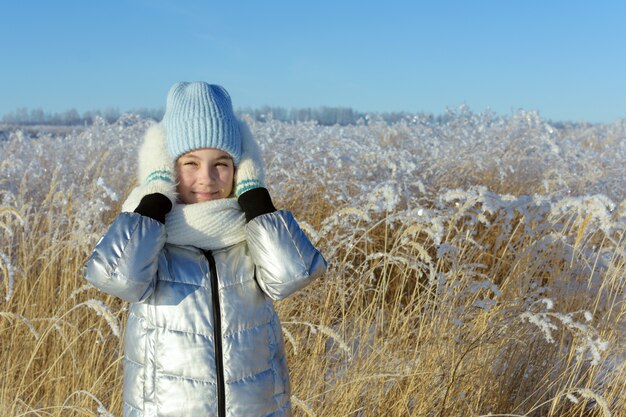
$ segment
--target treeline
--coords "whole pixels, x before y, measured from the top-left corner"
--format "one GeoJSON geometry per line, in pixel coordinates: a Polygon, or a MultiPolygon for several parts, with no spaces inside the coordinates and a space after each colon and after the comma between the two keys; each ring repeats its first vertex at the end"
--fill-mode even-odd
{"type": "Polygon", "coordinates": [[[358,120],[366,117],[365,113],[358,112],[351,108],[337,107],[303,108],[295,108],[289,109],[278,107],[263,106],[259,108],[247,108],[239,109],[237,113],[246,114],[259,121],[271,119],[287,122],[304,122],[315,121],[321,125],[336,125],[334,124],[344,125],[355,124],[358,120]]]}
{"type": "MultiPolygon", "coordinates": [[[[117,108],[110,108],[103,110],[88,111],[81,114],[76,109],[72,109],[57,113],[44,112],[41,108],[36,109],[18,108],[15,112],[4,114],[1,119],[2,123],[6,124],[27,125],[25,126],[40,125],[65,126],[90,125],[99,117],[110,123],[117,121],[123,113],[117,108]]],[[[164,112],[161,110],[143,108],[124,113],[133,113],[138,114],[143,117],[158,119],[158,121],[164,112]]]]}
{"type": "MultiPolygon", "coordinates": [[[[123,113],[116,108],[110,108],[103,111],[99,110],[85,112],[81,114],[75,108],[59,113],[44,112],[41,108],[35,109],[19,108],[14,112],[2,115],[1,122],[6,124],[32,126],[37,125],[68,126],[91,125],[97,118],[101,118],[112,124],[124,114],[131,113],[136,114],[144,118],[149,118],[160,121],[165,110],[143,108],[131,110],[123,113]]],[[[359,112],[351,108],[339,107],[297,108],[288,109],[280,107],[263,106],[259,108],[244,108],[236,110],[239,115],[246,114],[258,121],[275,120],[286,122],[307,122],[314,121],[321,125],[348,125],[362,122],[367,123],[374,114],[359,112]]],[[[375,113],[376,118],[392,123],[412,115],[404,112],[394,112],[392,113],[375,113]]]]}

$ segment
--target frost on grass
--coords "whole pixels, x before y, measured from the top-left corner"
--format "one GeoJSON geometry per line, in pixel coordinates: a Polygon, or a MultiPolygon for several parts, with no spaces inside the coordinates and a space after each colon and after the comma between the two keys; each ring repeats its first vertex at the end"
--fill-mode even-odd
{"type": "Polygon", "coordinates": [[[25,325],[33,336],[35,340],[39,339],[40,335],[38,331],[35,328],[31,321],[19,313],[3,312],[0,311],[0,317],[5,319],[12,323],[14,319],[17,319],[25,325]]]}
{"type": "MultiPolygon", "coordinates": [[[[520,325],[545,341],[547,349],[557,350],[556,341],[565,341],[579,359],[602,367],[616,350],[613,337],[604,340],[594,325],[601,326],[607,314],[602,294],[595,298],[600,307],[583,298],[615,285],[603,285],[608,270],[619,268],[624,257],[623,232],[626,228],[626,169],[626,122],[603,125],[565,123],[556,125],[542,119],[537,113],[521,111],[504,118],[489,112],[477,114],[462,106],[437,117],[423,114],[406,116],[391,125],[371,114],[352,126],[322,126],[314,122],[284,123],[267,117],[263,122],[247,118],[268,166],[266,182],[275,200],[302,213],[301,225],[330,263],[329,280],[318,285],[335,285],[347,301],[361,291],[369,297],[398,276],[417,283],[415,292],[428,294],[423,310],[451,308],[446,319],[459,334],[472,332],[477,317],[518,331],[520,325]],[[581,311],[567,311],[563,300],[577,297],[581,311]],[[498,323],[497,315],[508,314],[508,322],[498,323]],[[514,276],[519,282],[501,282],[514,276]]],[[[80,256],[87,256],[112,219],[134,179],[137,146],[151,121],[128,115],[112,125],[99,118],[92,126],[58,132],[15,130],[0,145],[0,193],[0,207],[16,207],[25,221],[16,229],[13,215],[0,213],[0,278],[5,300],[16,300],[13,282],[16,269],[12,239],[41,233],[29,218],[42,213],[55,220],[44,239],[62,250],[70,246],[80,256]]],[[[355,361],[354,346],[369,346],[369,331],[361,332],[351,341],[334,327],[286,319],[285,338],[301,358],[303,334],[321,337],[343,371],[355,361]]],[[[380,347],[389,360],[377,365],[374,375],[408,375],[416,364],[407,364],[405,352],[380,347]]],[[[118,314],[95,298],[72,308],[89,308],[105,319],[113,334],[120,335],[118,314]]],[[[314,416],[314,400],[293,398],[295,408],[314,416]]],[[[84,286],[73,290],[69,298],[76,300],[90,287],[84,286]]],[[[623,305],[622,292],[612,289],[616,305],[623,305]]],[[[102,404],[93,403],[101,416],[108,413],[102,404]]],[[[99,338],[106,337],[106,328],[95,327],[99,338]]],[[[400,295],[397,307],[410,310],[400,295]]],[[[571,392],[572,397],[582,398],[583,392],[571,392]]],[[[411,320],[422,323],[427,314],[411,320]]]]}
{"type": "Polygon", "coordinates": [[[0,260],[1,262],[0,267],[3,274],[3,281],[5,281],[5,288],[6,292],[5,297],[5,301],[8,302],[13,295],[14,289],[14,269],[11,263],[9,258],[4,253],[0,252],[0,260]]]}
{"type": "Polygon", "coordinates": [[[91,309],[96,312],[97,315],[103,317],[109,326],[112,332],[116,337],[120,338],[120,328],[119,323],[113,312],[106,304],[99,300],[95,299],[90,299],[80,303],[73,307],[73,310],[83,306],[91,309]]]}
{"type": "MultiPolygon", "coordinates": [[[[2,251],[4,246],[0,245],[0,281],[4,281],[5,291],[5,301],[8,302],[12,298],[14,291],[14,283],[15,269],[8,255],[2,251]]],[[[4,242],[8,242],[13,235],[12,225],[13,227],[14,223],[16,220],[19,226],[23,227],[25,222],[21,214],[16,210],[10,207],[0,205],[0,238],[3,238],[2,234],[8,237],[4,242]]],[[[0,192],[0,195],[7,195],[7,193],[0,192]]]]}
{"type": "Polygon", "coordinates": [[[78,295],[91,289],[92,289],[96,288],[90,283],[87,283],[74,290],[70,295],[70,297],[71,299],[75,299],[78,295]]]}
{"type": "Polygon", "coordinates": [[[599,408],[602,413],[603,417],[612,417],[611,409],[605,398],[593,391],[589,389],[585,388],[575,388],[568,391],[564,393],[565,398],[574,404],[579,404],[581,399],[590,400],[591,406],[595,408],[599,408]]]}
{"type": "Polygon", "coordinates": [[[292,404],[302,410],[307,416],[312,417],[317,417],[317,415],[309,405],[294,395],[291,396],[291,400],[292,404]]]}
{"type": "Polygon", "coordinates": [[[88,391],[84,390],[78,390],[69,395],[66,399],[64,403],[63,408],[68,410],[73,410],[74,407],[67,405],[71,398],[75,396],[85,396],[89,398],[95,402],[97,406],[98,417],[114,417],[113,413],[109,412],[107,408],[95,395],[88,391]]]}
{"type": "Polygon", "coordinates": [[[292,321],[283,323],[283,324],[302,325],[309,327],[312,334],[320,333],[332,339],[336,345],[342,351],[350,358],[352,357],[353,353],[344,340],[335,330],[327,326],[320,324],[315,324],[308,322],[302,322],[292,321]]]}
{"type": "Polygon", "coordinates": [[[117,193],[114,191],[108,186],[106,184],[102,178],[103,177],[98,177],[96,184],[102,188],[102,189],[105,193],[107,197],[113,201],[118,201],[119,198],[117,193]]]}
{"type": "MultiPolygon", "coordinates": [[[[547,343],[555,343],[555,338],[554,333],[561,329],[567,331],[571,334],[573,346],[578,360],[587,361],[592,365],[596,366],[600,364],[602,360],[602,354],[608,350],[609,346],[608,342],[600,337],[596,329],[589,325],[577,320],[575,313],[561,313],[553,311],[554,303],[551,299],[544,298],[539,300],[540,304],[544,304],[547,311],[541,312],[525,311],[520,316],[521,320],[532,324],[538,328],[542,333],[544,338],[547,343]]],[[[591,314],[584,310],[582,318],[589,323],[591,314]]]]}

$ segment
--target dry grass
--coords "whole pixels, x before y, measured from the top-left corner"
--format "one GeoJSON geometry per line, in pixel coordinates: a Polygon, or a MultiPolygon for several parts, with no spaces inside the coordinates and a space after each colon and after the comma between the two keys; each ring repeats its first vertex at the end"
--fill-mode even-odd
{"type": "Polygon", "coordinates": [[[615,235],[616,248],[601,235],[591,236],[581,243],[585,219],[572,218],[564,225],[557,222],[540,235],[525,236],[523,217],[513,218],[514,230],[498,251],[490,250],[502,233],[503,216],[491,216],[489,228],[471,224],[460,214],[445,225],[447,233],[441,245],[453,247],[450,254],[437,257],[437,247],[418,224],[400,223],[393,230],[382,220],[354,238],[355,245],[336,252],[330,276],[279,307],[292,345],[290,361],[296,396],[319,416],[471,416],[488,415],[559,416],[626,415],[626,368],[624,364],[624,233],[615,235]],[[599,241],[598,253],[605,249],[614,254],[608,267],[600,271],[582,254],[591,241],[599,241]],[[556,243],[537,253],[536,242],[558,229],[567,243],[556,243]],[[555,326],[551,333],[551,344],[537,326],[523,319],[525,313],[555,326]],[[426,264],[423,269],[408,266],[405,260],[417,260],[426,264]]]}
{"type": "MultiPolygon", "coordinates": [[[[322,198],[322,190],[304,195],[300,184],[285,182],[276,205],[294,210],[331,263],[327,276],[291,298],[276,304],[283,323],[292,383],[295,416],[564,416],[626,416],[626,361],[625,246],[623,224],[625,204],[601,214],[591,198],[586,204],[560,200],[543,203],[514,196],[489,205],[487,199],[499,196],[477,189],[442,195],[421,213],[398,205],[391,213],[342,204],[322,198]]],[[[94,244],[92,236],[85,237],[85,207],[52,176],[48,191],[34,204],[21,186],[12,208],[0,207],[0,336],[0,416],[105,416],[121,414],[122,347],[116,326],[123,328],[126,305],[85,285],[81,269],[94,244]]],[[[102,193],[96,182],[107,163],[107,154],[80,177],[86,196],[102,193]]],[[[118,208],[116,204],[98,214],[97,232],[112,219],[118,208]]],[[[126,179],[117,179],[116,189],[127,189],[126,179]]]]}

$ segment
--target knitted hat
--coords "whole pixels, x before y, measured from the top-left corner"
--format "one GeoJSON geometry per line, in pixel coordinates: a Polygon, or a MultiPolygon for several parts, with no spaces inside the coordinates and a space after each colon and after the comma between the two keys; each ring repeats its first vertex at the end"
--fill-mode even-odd
{"type": "Polygon", "coordinates": [[[165,113],[162,122],[166,130],[168,151],[174,160],[185,153],[202,148],[214,148],[226,151],[233,159],[236,166],[241,157],[241,135],[239,131],[238,122],[234,114],[229,94],[223,87],[202,82],[178,82],[171,87],[168,93],[165,113]]]}

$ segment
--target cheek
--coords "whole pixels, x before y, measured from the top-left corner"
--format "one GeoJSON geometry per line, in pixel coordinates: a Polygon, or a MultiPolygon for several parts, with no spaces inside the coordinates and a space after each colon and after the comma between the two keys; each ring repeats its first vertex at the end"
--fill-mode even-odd
{"type": "Polygon", "coordinates": [[[234,183],[235,172],[234,168],[230,167],[228,168],[220,169],[219,172],[219,177],[222,182],[228,184],[234,183]]]}
{"type": "Polygon", "coordinates": [[[227,182],[230,184],[231,188],[234,187],[235,181],[235,169],[233,168],[229,170],[227,182]]]}
{"type": "Polygon", "coordinates": [[[224,192],[226,193],[225,197],[231,195],[235,185],[235,179],[234,170],[232,167],[231,169],[220,174],[220,179],[223,185],[224,192]]]}
{"type": "Polygon", "coordinates": [[[178,183],[176,188],[180,191],[186,191],[193,183],[193,176],[183,170],[177,170],[177,177],[176,179],[178,183]]]}
{"type": "Polygon", "coordinates": [[[175,180],[180,183],[182,181],[183,175],[181,166],[180,166],[177,164],[175,168],[176,179],[175,180]]]}

